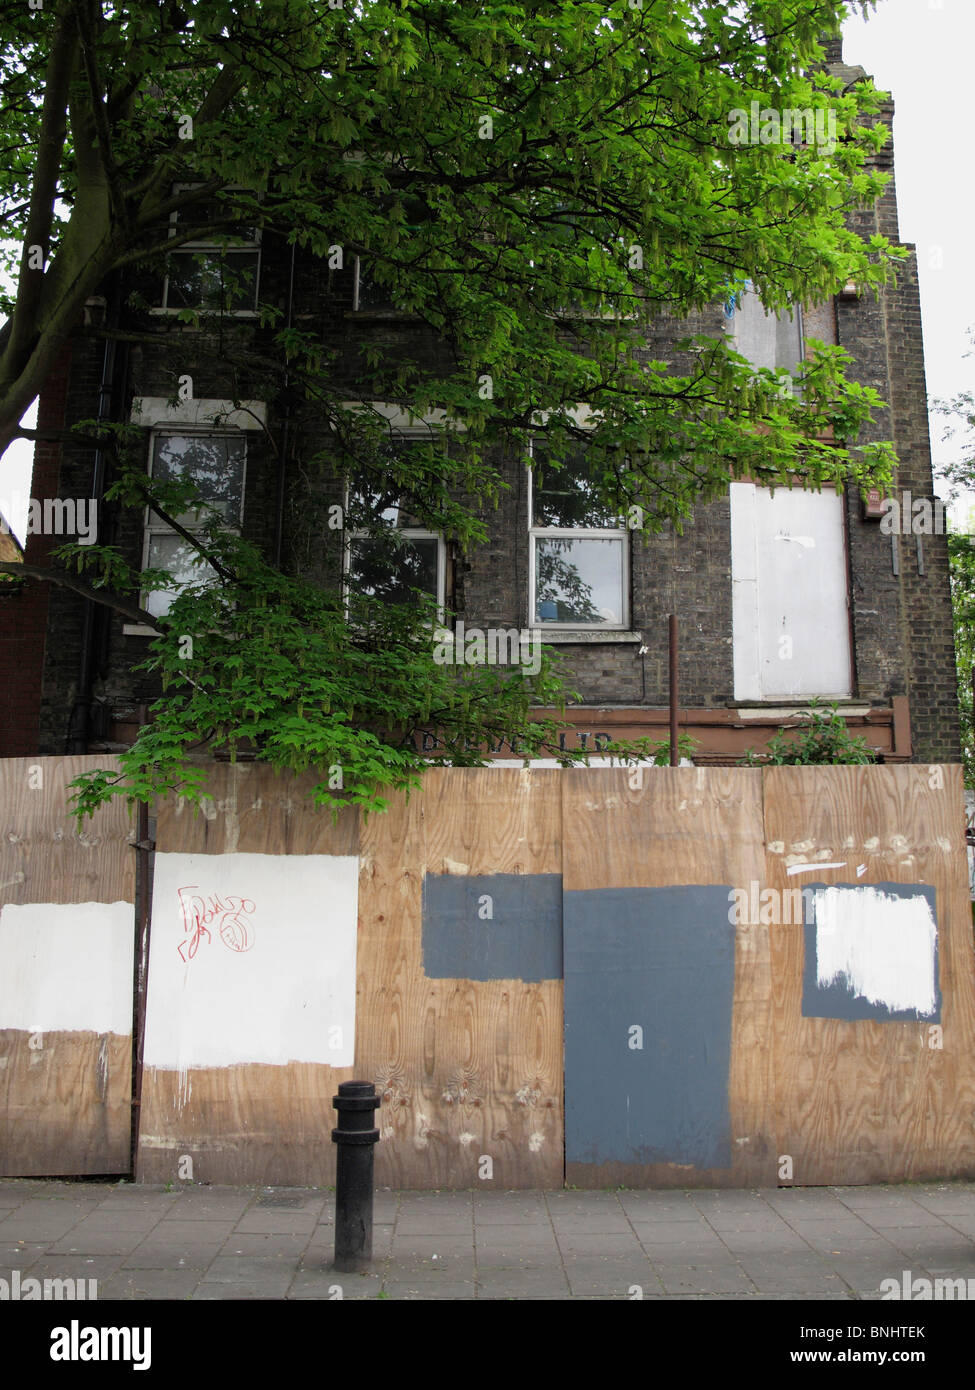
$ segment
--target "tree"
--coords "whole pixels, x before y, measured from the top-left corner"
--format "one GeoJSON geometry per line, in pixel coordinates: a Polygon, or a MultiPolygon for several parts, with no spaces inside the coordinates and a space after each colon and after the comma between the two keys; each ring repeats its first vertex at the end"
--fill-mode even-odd
{"type": "MultiPolygon", "coordinates": [[[[492,499],[504,485],[492,449],[522,454],[540,431],[554,466],[584,437],[599,494],[652,529],[679,521],[736,477],[808,484],[885,482],[894,456],[888,444],[857,444],[878,396],[843,376],[850,359],[840,348],[814,344],[792,394],[775,372],[755,370],[721,338],[687,338],[665,362],[647,352],[647,321],[667,313],[679,318],[738,293],[750,279],[770,311],[825,297],[850,280],[866,291],[886,282],[899,253],[880,235],[863,242],[847,225],[848,213],[878,196],[885,179],[865,163],[886,137],[869,83],[845,93],[825,72],[818,35],[836,32],[845,7],[836,0],[772,0],[538,4],[276,0],[256,6],[217,0],[107,5],[98,0],[4,0],[1,208],[17,281],[0,341],[0,448],[22,433],[17,424],[91,295],[108,279],[162,266],[183,244],[256,226],[326,260],[367,251],[378,287],[446,345],[441,367],[373,352],[362,364],[362,399],[401,401],[418,417],[440,412],[428,448],[390,462],[381,419],[341,409],[333,361],[318,335],[283,321],[280,303],[262,304],[262,367],[271,381],[316,409],[357,471],[410,496],[426,520],[467,546],[486,534],[472,499],[492,499]],[[806,116],[801,143],[781,139],[780,113],[806,116]],[[583,437],[576,406],[590,409],[583,437]]],[[[99,423],[87,432],[114,456],[112,497],[159,511],[209,567],[210,582],[189,586],[163,620],[142,615],[159,633],[148,662],[167,683],[167,699],[125,763],[119,787],[139,793],[199,785],[186,753],[203,736],[292,766],[338,766],[345,785],[319,788],[371,802],[380,786],[408,784],[421,764],[407,737],[425,719],[445,729],[447,757],[470,761],[501,723],[537,751],[554,732],[528,714],[559,695],[554,675],[438,669],[430,658],[429,614],[416,606],[409,621],[366,596],[352,610],[213,526],[193,535],[175,522],[191,494],[150,485],[119,429],[99,423]]],[[[65,548],[56,571],[19,573],[64,584],[130,614],[147,582],[108,546],[65,548]]],[[[109,779],[90,780],[84,807],[113,791],[109,779]]]]}
{"type": "Polygon", "coordinates": [[[947,538],[950,568],[954,634],[959,686],[959,704],[961,716],[962,749],[966,786],[975,789],[975,705],[972,700],[975,689],[975,534],[949,531],[947,538]]]}
{"type": "MultiPolygon", "coordinates": [[[[958,456],[939,468],[940,475],[949,486],[950,496],[956,498],[975,491],[975,391],[970,390],[959,393],[951,399],[936,398],[931,403],[933,412],[943,420],[943,441],[953,441],[958,456]]],[[[975,355],[975,330],[969,329],[969,339],[974,347],[964,355],[967,359],[975,355]]]]}
{"type": "MultiPolygon", "coordinates": [[[[975,535],[971,534],[975,511],[970,511],[968,531],[950,526],[947,535],[962,741],[962,750],[966,787],[975,788],[975,535]]],[[[950,399],[936,399],[932,402],[933,410],[944,421],[943,440],[953,440],[957,456],[939,469],[940,475],[948,485],[950,496],[956,501],[971,500],[975,487],[975,392],[967,390],[950,399]]],[[[975,332],[970,331],[969,336],[975,348],[975,332]]],[[[975,350],[964,355],[972,358],[975,350]]]]}

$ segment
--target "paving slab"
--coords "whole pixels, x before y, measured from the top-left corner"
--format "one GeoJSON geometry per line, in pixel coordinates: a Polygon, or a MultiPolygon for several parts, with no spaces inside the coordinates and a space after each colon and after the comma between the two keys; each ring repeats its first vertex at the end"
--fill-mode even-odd
{"type": "Polygon", "coordinates": [[[97,1280],[100,1299],[144,1300],[324,1300],[342,1298],[408,1300],[681,1300],[876,1300],[883,1280],[910,1270],[914,1278],[975,1279],[975,1183],[740,1191],[640,1191],[414,1192],[376,1191],[372,1262],[365,1275],[338,1274],[330,1268],[334,1250],[334,1192],[324,1189],[176,1187],[0,1180],[0,1279],[19,1269],[23,1277],[97,1280]]]}
{"type": "Polygon", "coordinates": [[[188,1300],[201,1281],[201,1272],[195,1270],[143,1269],[139,1270],[118,1270],[107,1279],[99,1282],[99,1299],[132,1301],[179,1300],[188,1300]]]}

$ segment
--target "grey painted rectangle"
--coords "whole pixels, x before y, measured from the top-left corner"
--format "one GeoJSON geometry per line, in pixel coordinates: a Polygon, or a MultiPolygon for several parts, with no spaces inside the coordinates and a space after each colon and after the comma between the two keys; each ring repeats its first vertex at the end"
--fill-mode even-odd
{"type": "Polygon", "coordinates": [[[935,1006],[934,1010],[895,1009],[854,992],[851,986],[843,978],[824,985],[818,982],[817,936],[819,925],[816,920],[815,891],[828,887],[856,893],[884,893],[900,899],[922,898],[927,904],[932,920],[937,924],[935,889],[931,885],[882,882],[875,884],[809,884],[804,890],[805,914],[802,1013],[803,1017],[839,1019],[849,1021],[867,1020],[884,1021],[921,1021],[940,1022],[942,998],[939,983],[939,956],[936,930],[933,947],[933,969],[935,988],[935,1006]]]}
{"type": "Polygon", "coordinates": [[[425,875],[423,887],[423,964],[426,977],[476,980],[517,979],[528,983],[562,978],[562,878],[559,874],[425,875]]]}
{"type": "Polygon", "coordinates": [[[729,919],[729,889],[724,885],[569,890],[564,895],[566,1162],[638,1164],[677,1163],[701,1169],[731,1167],[731,1128],[728,1092],[730,1068],[736,930],[729,919]]]}

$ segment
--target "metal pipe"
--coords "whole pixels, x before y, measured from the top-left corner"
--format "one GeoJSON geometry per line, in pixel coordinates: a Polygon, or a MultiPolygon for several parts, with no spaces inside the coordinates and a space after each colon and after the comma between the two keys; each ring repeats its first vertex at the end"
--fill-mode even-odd
{"type": "Polygon", "coordinates": [[[133,1031],[133,1077],[131,1143],[131,1165],[133,1179],[136,1171],[137,1150],[141,1112],[143,1065],[151,922],[149,884],[151,855],[155,846],[149,835],[149,806],[145,801],[138,804],[137,876],[136,946],[134,960],[135,1024],[133,1031]]]}
{"type": "MultiPolygon", "coordinates": [[[[273,562],[276,569],[281,569],[283,553],[283,523],[286,494],[286,473],[290,419],[292,407],[290,397],[290,375],[286,365],[284,376],[284,417],[282,423],[278,467],[273,562]]],[[[285,315],[286,327],[291,329],[293,320],[293,301],[296,247],[293,242],[291,249],[291,257],[285,315]]]]}
{"type": "Polygon", "coordinates": [[[670,725],[670,766],[679,766],[678,731],[678,685],[677,662],[678,655],[677,616],[672,614],[669,618],[669,703],[670,725]]]}
{"type": "MultiPolygon", "coordinates": [[[[94,603],[86,598],[83,608],[81,642],[76,693],[69,719],[65,750],[68,755],[87,753],[90,718],[94,635],[94,603]]],[[[116,354],[116,341],[110,338],[105,341],[96,420],[100,422],[109,418],[112,412],[116,354]]],[[[94,539],[96,543],[102,540],[100,515],[105,477],[105,452],[99,445],[95,451],[89,495],[95,510],[94,525],[94,539]]],[[[117,282],[112,291],[112,305],[107,315],[113,322],[117,318],[117,282]]]]}

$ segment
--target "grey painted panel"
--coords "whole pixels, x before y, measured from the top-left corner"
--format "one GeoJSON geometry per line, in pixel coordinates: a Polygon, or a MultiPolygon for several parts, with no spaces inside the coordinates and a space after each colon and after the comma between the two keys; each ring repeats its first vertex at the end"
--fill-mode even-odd
{"type": "Polygon", "coordinates": [[[562,977],[562,880],[560,874],[501,875],[425,875],[423,887],[423,965],[427,978],[464,978],[473,980],[518,979],[529,983],[562,977]]]}
{"type": "Polygon", "coordinates": [[[566,1162],[679,1163],[701,1168],[730,1168],[731,1129],[728,1094],[734,985],[735,929],[729,919],[729,888],[712,885],[567,891],[564,895],[566,1131],[566,1162]],[[631,1045],[640,1039],[632,1030],[642,1028],[642,1048],[631,1045]]]}
{"type": "Polygon", "coordinates": [[[931,885],[884,882],[875,884],[810,884],[804,888],[805,917],[802,1015],[806,1017],[840,1019],[850,1021],[864,1020],[887,1021],[923,1021],[940,1022],[942,998],[939,982],[939,955],[936,932],[933,947],[933,965],[936,1003],[933,1011],[919,1011],[915,1009],[892,1009],[882,1002],[877,1002],[854,992],[844,979],[828,984],[818,984],[817,927],[814,891],[827,887],[863,894],[881,892],[903,899],[922,899],[927,903],[932,919],[937,923],[935,890],[931,885]]]}

